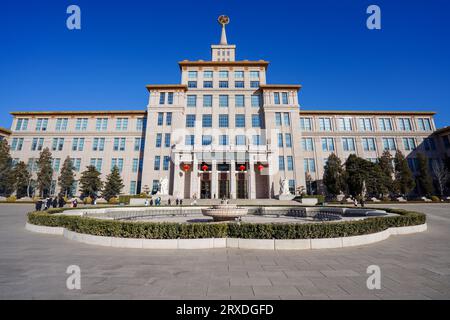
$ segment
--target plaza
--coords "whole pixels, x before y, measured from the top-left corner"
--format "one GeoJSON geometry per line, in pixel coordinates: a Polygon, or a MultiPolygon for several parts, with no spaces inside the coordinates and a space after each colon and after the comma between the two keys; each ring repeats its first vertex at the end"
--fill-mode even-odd
{"type": "Polygon", "coordinates": [[[33,210],[33,206],[24,204],[0,204],[0,299],[234,299],[450,299],[450,253],[448,249],[450,221],[449,204],[393,204],[371,205],[378,207],[402,208],[426,213],[428,228],[426,232],[403,236],[395,236],[381,242],[361,247],[299,251],[279,251],[228,249],[186,250],[154,250],[107,248],[73,242],[56,235],[35,234],[25,230],[26,213],[33,210]],[[78,265],[81,270],[81,290],[67,290],[66,285],[66,270],[69,265],[78,265]],[[381,290],[368,290],[366,284],[368,276],[366,270],[369,265],[378,265],[381,269],[381,290]]]}

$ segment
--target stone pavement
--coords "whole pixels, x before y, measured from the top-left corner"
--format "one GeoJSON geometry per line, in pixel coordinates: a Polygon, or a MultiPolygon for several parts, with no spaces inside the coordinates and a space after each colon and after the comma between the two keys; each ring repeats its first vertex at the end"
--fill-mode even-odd
{"type": "Polygon", "coordinates": [[[176,251],[164,250],[123,249],[99,247],[73,242],[62,237],[32,233],[25,230],[26,212],[32,209],[32,205],[2,204],[0,208],[0,299],[231,299],[450,299],[450,206],[445,204],[429,204],[391,205],[428,213],[428,231],[423,233],[392,237],[380,243],[352,248],[302,251],[268,251],[229,249],[176,251]],[[67,290],[66,285],[66,268],[70,265],[78,265],[81,269],[81,290],[67,290]],[[366,286],[366,268],[374,264],[381,267],[381,290],[368,290],[366,286]]]}

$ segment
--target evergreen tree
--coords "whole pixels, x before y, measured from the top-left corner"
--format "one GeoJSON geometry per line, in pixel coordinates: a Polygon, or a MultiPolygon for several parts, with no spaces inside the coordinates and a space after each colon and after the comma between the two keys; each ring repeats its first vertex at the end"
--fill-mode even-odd
{"type": "Polygon", "coordinates": [[[344,178],[344,172],[340,158],[333,153],[328,157],[324,170],[323,181],[328,193],[334,198],[342,192],[345,188],[344,183],[345,185],[344,178]]]}
{"type": "Polygon", "coordinates": [[[22,160],[15,165],[13,172],[14,176],[14,188],[16,191],[16,196],[18,199],[30,195],[30,191],[29,188],[31,180],[32,174],[28,171],[28,167],[22,160]]]}
{"type": "Polygon", "coordinates": [[[41,152],[36,164],[38,169],[37,176],[37,187],[40,193],[40,197],[46,197],[49,195],[51,186],[53,173],[52,162],[52,155],[48,148],[44,148],[41,152]]]}
{"type": "Polygon", "coordinates": [[[100,177],[101,173],[97,170],[95,166],[91,165],[87,166],[86,170],[82,172],[79,182],[80,182],[80,189],[82,197],[87,197],[96,198],[98,193],[102,188],[102,182],[100,177]]]}
{"type": "Polygon", "coordinates": [[[389,193],[388,186],[387,188],[385,175],[378,163],[373,163],[367,160],[364,164],[365,170],[367,173],[366,183],[367,193],[370,195],[377,197],[383,196],[389,193]]]}
{"type": "Polygon", "coordinates": [[[74,168],[72,161],[69,156],[67,156],[62,166],[60,175],[58,178],[58,183],[60,187],[60,191],[63,195],[68,196],[73,196],[72,191],[72,187],[75,181],[75,177],[74,168]]]}
{"type": "Polygon", "coordinates": [[[364,183],[367,188],[367,181],[369,176],[367,171],[368,165],[367,163],[368,161],[359,157],[352,153],[347,159],[345,163],[346,181],[347,186],[349,194],[355,197],[359,197],[362,193],[364,188],[364,183]]]}
{"type": "Polygon", "coordinates": [[[6,196],[10,196],[14,190],[14,179],[13,170],[12,159],[10,155],[10,149],[6,139],[0,140],[0,195],[6,196]]]}
{"type": "Polygon", "coordinates": [[[417,153],[418,168],[417,183],[419,187],[419,190],[420,194],[429,197],[432,195],[433,191],[433,181],[428,169],[428,158],[422,153],[417,153]]]}
{"type": "Polygon", "coordinates": [[[119,195],[124,186],[120,174],[119,170],[117,166],[114,166],[110,174],[106,177],[106,181],[102,192],[102,196],[105,200],[109,201],[110,199],[119,195]]]}
{"type": "Polygon", "coordinates": [[[409,166],[407,161],[401,151],[397,151],[394,159],[395,167],[395,188],[401,195],[406,196],[410,191],[414,189],[415,185],[413,174],[409,166]]]}
{"type": "Polygon", "coordinates": [[[391,193],[395,192],[395,186],[393,182],[394,169],[392,161],[392,156],[390,152],[391,151],[385,150],[382,155],[378,160],[378,164],[380,168],[382,173],[382,178],[381,176],[380,182],[383,186],[382,189],[386,191],[381,193],[383,197],[384,196],[388,194],[386,193],[391,193]]]}

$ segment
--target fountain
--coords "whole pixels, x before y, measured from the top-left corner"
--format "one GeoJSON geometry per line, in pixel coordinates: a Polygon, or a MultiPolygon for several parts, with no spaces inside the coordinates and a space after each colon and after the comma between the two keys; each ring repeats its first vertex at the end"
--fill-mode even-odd
{"type": "Polygon", "coordinates": [[[216,221],[231,221],[241,217],[248,214],[248,209],[239,207],[235,204],[228,204],[228,200],[222,199],[220,204],[216,205],[212,205],[212,208],[201,209],[203,215],[212,217],[216,221]]]}

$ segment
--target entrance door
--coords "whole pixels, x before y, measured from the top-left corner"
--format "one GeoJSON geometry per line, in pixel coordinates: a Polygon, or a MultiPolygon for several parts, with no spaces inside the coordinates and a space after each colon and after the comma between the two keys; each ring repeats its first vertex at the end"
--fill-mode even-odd
{"type": "Polygon", "coordinates": [[[210,199],[211,197],[211,181],[208,181],[202,180],[201,183],[200,198],[203,199],[210,199]]]}
{"type": "Polygon", "coordinates": [[[219,191],[219,198],[225,198],[229,199],[230,195],[230,186],[228,178],[226,173],[220,173],[219,176],[219,185],[218,183],[219,191]]]}
{"type": "Polygon", "coordinates": [[[247,182],[244,175],[239,173],[237,176],[236,187],[236,197],[239,199],[246,199],[247,197],[247,182]]]}

